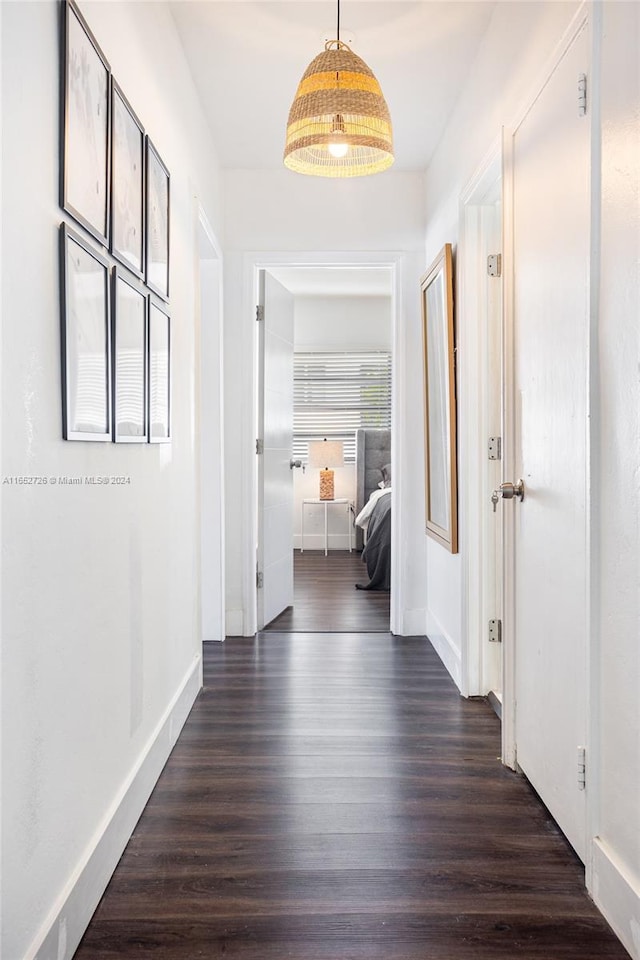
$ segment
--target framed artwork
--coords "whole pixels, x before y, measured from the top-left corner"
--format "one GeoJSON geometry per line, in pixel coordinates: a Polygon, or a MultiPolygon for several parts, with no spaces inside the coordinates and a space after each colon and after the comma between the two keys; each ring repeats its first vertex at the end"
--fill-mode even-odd
{"type": "Polygon", "coordinates": [[[61,266],[61,335],[63,436],[64,440],[111,441],[111,407],[110,378],[111,344],[109,264],[106,258],[95,250],[80,236],[63,223],[60,232],[61,266]]]}
{"type": "Polygon", "coordinates": [[[452,245],[446,244],[421,281],[421,293],[423,336],[426,476],[426,532],[453,553],[457,553],[457,471],[455,349],[453,303],[452,245]]]}
{"type": "Polygon", "coordinates": [[[146,170],[146,282],[150,289],[163,299],[169,300],[169,248],[170,214],[170,180],[169,173],[152,143],[147,136],[146,170]]]}
{"type": "Polygon", "coordinates": [[[171,321],[166,305],[155,302],[153,298],[149,296],[149,353],[148,368],[149,390],[149,443],[171,442],[171,321]]]}
{"type": "Polygon", "coordinates": [[[110,67],[85,21],[73,0],[67,0],[64,7],[65,17],[64,97],[63,160],[61,166],[61,205],[70,215],[101,243],[107,246],[109,230],[110,86],[110,67]]]}
{"type": "Polygon", "coordinates": [[[111,168],[111,253],[141,280],[144,273],[144,178],[145,136],[143,128],[116,81],[112,77],[111,96],[111,141],[112,145],[111,168]]]}
{"type": "Polygon", "coordinates": [[[147,383],[147,294],[139,282],[116,266],[113,271],[113,439],[117,442],[146,442],[148,438],[148,424],[146,399],[147,383]]]}

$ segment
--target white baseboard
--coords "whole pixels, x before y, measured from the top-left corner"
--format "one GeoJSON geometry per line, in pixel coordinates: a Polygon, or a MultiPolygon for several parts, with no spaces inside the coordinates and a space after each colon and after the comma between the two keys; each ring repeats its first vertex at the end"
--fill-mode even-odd
{"type": "MultiPolygon", "coordinates": [[[[349,539],[347,534],[333,534],[329,533],[327,545],[329,551],[338,550],[345,551],[349,551],[349,539]]],[[[319,534],[305,533],[304,540],[304,547],[305,551],[315,551],[324,550],[325,545],[324,534],[319,534]]],[[[294,550],[300,550],[302,543],[301,535],[295,534],[293,540],[293,546],[294,550]]],[[[355,544],[355,533],[354,533],[351,546],[353,550],[355,544]]]]}
{"type": "Polygon", "coordinates": [[[403,611],[402,616],[402,627],[401,636],[423,636],[426,634],[427,612],[423,607],[418,609],[412,609],[403,611]]]}
{"type": "Polygon", "coordinates": [[[595,903],[634,960],[640,960],[640,876],[632,874],[620,861],[608,844],[599,838],[592,840],[592,878],[590,891],[595,903]]]}
{"type": "Polygon", "coordinates": [[[430,610],[427,610],[427,625],[426,632],[429,640],[459,689],[461,689],[461,651],[430,610]]]}
{"type": "Polygon", "coordinates": [[[202,657],[197,655],[136,763],[95,833],[77,867],[65,886],[23,960],[71,960],[98,904],[177,739],[201,686],[202,657]]]}
{"type": "Polygon", "coordinates": [[[244,611],[241,609],[227,609],[225,614],[226,636],[244,636],[244,611]]]}

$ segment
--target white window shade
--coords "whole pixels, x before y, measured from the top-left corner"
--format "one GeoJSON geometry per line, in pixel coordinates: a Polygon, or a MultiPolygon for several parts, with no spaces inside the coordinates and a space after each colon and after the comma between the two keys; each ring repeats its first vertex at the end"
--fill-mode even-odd
{"type": "Polygon", "coordinates": [[[295,353],[294,361],[294,457],[308,460],[308,442],[326,439],[343,441],[345,462],[353,462],[355,458],[355,431],[362,427],[390,428],[391,424],[391,355],[387,352],[343,353],[295,353]]]}

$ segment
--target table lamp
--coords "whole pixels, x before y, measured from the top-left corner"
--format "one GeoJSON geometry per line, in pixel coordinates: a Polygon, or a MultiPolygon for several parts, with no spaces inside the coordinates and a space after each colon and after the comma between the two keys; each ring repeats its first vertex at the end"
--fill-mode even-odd
{"type": "Polygon", "coordinates": [[[309,466],[320,468],[320,477],[319,500],[334,500],[334,471],[331,467],[344,467],[343,441],[330,441],[326,439],[309,443],[309,466]]]}

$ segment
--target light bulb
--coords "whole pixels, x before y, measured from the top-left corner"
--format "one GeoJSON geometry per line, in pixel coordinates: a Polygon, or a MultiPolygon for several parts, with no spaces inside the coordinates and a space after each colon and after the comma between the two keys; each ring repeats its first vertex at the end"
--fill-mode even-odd
{"type": "Polygon", "coordinates": [[[334,158],[338,159],[342,158],[346,156],[348,152],[348,144],[343,142],[337,142],[335,143],[330,143],[328,146],[328,151],[334,158]]]}
{"type": "Polygon", "coordinates": [[[342,114],[336,114],[333,118],[331,129],[331,134],[336,135],[336,139],[328,144],[328,150],[333,158],[340,159],[346,156],[348,152],[348,143],[344,141],[345,127],[344,118],[342,114]]]}

